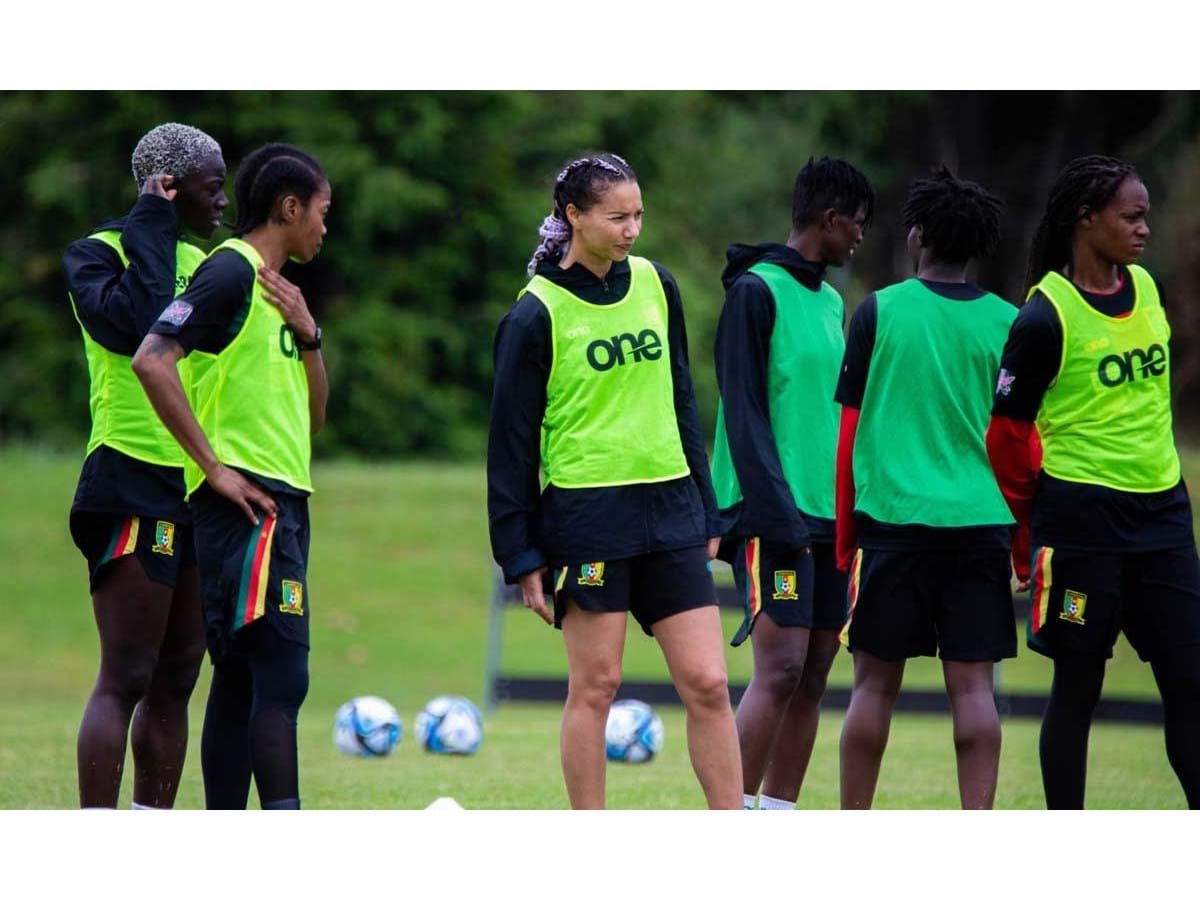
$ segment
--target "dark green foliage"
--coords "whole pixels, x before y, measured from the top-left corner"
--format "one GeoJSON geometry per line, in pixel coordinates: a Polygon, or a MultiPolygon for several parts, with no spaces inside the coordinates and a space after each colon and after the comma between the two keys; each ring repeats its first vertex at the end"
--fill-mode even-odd
{"type": "MultiPolygon", "coordinates": [[[[656,259],[676,274],[685,301],[694,379],[707,429],[717,408],[710,353],[722,296],[719,277],[728,243],[786,239],[794,175],[809,156],[842,156],[866,173],[879,195],[875,220],[851,269],[829,273],[852,307],[866,290],[906,275],[899,218],[905,184],[942,162],[995,190],[1012,210],[1004,241],[980,279],[994,290],[1014,292],[1028,247],[1027,211],[1044,205],[1044,186],[1029,177],[1029,161],[1041,152],[1039,132],[1024,122],[1080,122],[1105,104],[1089,95],[1025,94],[1015,106],[996,96],[877,93],[456,92],[26,93],[0,94],[0,157],[6,162],[0,197],[0,440],[29,439],[80,449],[87,429],[86,369],[78,332],[66,299],[59,259],[67,244],[106,218],[125,214],[136,196],[128,159],[139,136],[158,123],[177,120],[203,129],[221,141],[230,170],[229,195],[240,159],[268,140],[295,143],[319,158],[334,189],[325,250],[311,265],[284,269],[302,288],[324,330],[332,392],[328,426],[315,445],[319,454],[478,456],[484,444],[491,386],[491,347],[495,326],[525,281],[524,269],[550,205],[553,179],[563,162],[586,148],[609,150],[626,158],[638,173],[646,209],[643,233],[635,252],[656,259]]],[[[1156,171],[1168,167],[1162,150],[1194,153],[1196,117],[1190,99],[1155,94],[1128,100],[1146,115],[1071,134],[1094,152],[1125,153],[1147,173],[1158,206],[1156,171]]],[[[1171,261],[1157,256],[1149,262],[1171,288],[1171,261]]]]}

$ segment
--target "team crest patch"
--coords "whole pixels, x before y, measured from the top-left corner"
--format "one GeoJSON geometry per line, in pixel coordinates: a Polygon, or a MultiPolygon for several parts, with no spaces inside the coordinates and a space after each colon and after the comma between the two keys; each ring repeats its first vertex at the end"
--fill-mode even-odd
{"type": "Polygon", "coordinates": [[[1079,624],[1085,624],[1084,614],[1087,598],[1086,594],[1080,593],[1075,591],[1065,590],[1063,610],[1058,617],[1062,620],[1079,624]]]}
{"type": "Polygon", "coordinates": [[[279,608],[284,613],[304,615],[303,602],[303,587],[301,583],[289,580],[282,580],[282,601],[279,608]]]}
{"type": "Polygon", "coordinates": [[[174,545],[175,527],[173,523],[160,520],[157,522],[154,543],[152,547],[153,552],[169,556],[174,556],[174,545]]]}
{"type": "Polygon", "coordinates": [[[582,564],[580,571],[580,577],[578,580],[578,584],[586,586],[603,586],[603,575],[605,563],[601,562],[582,564]]]}
{"type": "Polygon", "coordinates": [[[780,600],[792,600],[799,599],[796,592],[797,580],[795,571],[779,570],[775,570],[774,577],[775,591],[773,594],[773,599],[780,600]]]}

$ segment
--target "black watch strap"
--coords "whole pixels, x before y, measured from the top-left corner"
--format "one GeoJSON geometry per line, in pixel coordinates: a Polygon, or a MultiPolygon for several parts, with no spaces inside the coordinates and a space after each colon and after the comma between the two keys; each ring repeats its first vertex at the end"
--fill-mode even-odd
{"type": "Polygon", "coordinates": [[[299,351],[312,351],[321,349],[322,337],[322,330],[318,325],[312,342],[304,342],[297,338],[296,346],[299,351]]]}

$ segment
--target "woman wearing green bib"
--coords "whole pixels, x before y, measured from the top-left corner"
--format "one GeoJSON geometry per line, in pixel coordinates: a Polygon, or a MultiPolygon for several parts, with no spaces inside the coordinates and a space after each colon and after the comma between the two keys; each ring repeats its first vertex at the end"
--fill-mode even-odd
{"type": "Polygon", "coordinates": [[[659,642],[687,712],[689,751],[710,808],[740,809],[739,755],[728,691],[719,616],[707,561],[715,552],[720,530],[689,370],[682,306],[674,280],[662,266],[629,254],[641,228],[642,200],[634,171],[615,154],[593,154],[569,163],[555,181],[553,213],[545,219],[529,271],[532,278],[498,328],[495,346],[495,379],[488,453],[488,507],[493,550],[508,583],[520,583],[526,606],[564,632],[570,680],[561,734],[562,768],[572,808],[603,808],[605,801],[605,723],[619,684],[628,612],[659,642]],[[543,592],[552,592],[553,613],[543,592]]]}
{"type": "Polygon", "coordinates": [[[816,738],[820,704],[846,615],[846,575],[838,571],[834,557],[834,470],[840,411],[832,398],[844,355],[845,306],[839,292],[824,279],[827,266],[841,267],[852,257],[874,212],[874,193],[864,174],[842,159],[811,160],[798,172],[793,192],[792,227],[786,244],[731,245],[724,274],[725,300],[716,337],[715,360],[721,396],[714,447],[713,478],[719,506],[730,524],[721,552],[732,564],[737,585],[745,603],[745,620],[732,645],[751,639],[755,671],[736,713],[742,758],[745,806],[771,810],[794,809],[816,738]]]}
{"type": "Polygon", "coordinates": [[[1070,162],[1056,180],[1032,246],[1027,280],[1028,300],[1013,326],[1002,359],[988,436],[989,451],[998,479],[1027,539],[1016,544],[1014,566],[1031,588],[1028,646],[1054,660],[1054,677],[1040,737],[1043,788],[1050,808],[1083,808],[1089,728],[1118,632],[1123,632],[1142,660],[1149,662],[1163,700],[1167,754],[1192,808],[1200,807],[1200,565],[1193,535],[1191,507],[1173,437],[1170,382],[1170,331],[1157,282],[1138,263],[1149,236],[1149,192],[1131,165],[1111,157],[1087,156],[1070,162]]]}
{"type": "Polygon", "coordinates": [[[1017,655],[1009,560],[1013,521],[989,464],[985,442],[994,373],[1016,308],[967,280],[970,261],[988,254],[1000,240],[1001,202],[982,187],[943,170],[913,183],[902,214],[915,276],[865,297],[852,318],[835,399],[843,406],[837,458],[836,542],[839,564],[850,568],[849,619],[843,633],[854,658],[854,685],[840,740],[842,807],[863,808],[871,806],[907,659],[922,656],[940,656],[950,708],[962,808],[992,808],[997,784],[1002,729],[993,694],[993,663],[1017,655]]]}
{"type": "Polygon", "coordinates": [[[152,128],[138,143],[132,156],[133,179],[142,192],[126,218],[108,221],[68,248],[63,261],[72,309],[81,327],[90,380],[91,435],[70,515],[71,534],[87,560],[101,653],[99,672],[79,729],[77,753],[80,802],[83,807],[114,807],[118,800],[128,736],[134,755],[133,808],[170,808],[174,802],[187,745],[187,706],[203,656],[203,638],[190,515],[184,501],[183,452],[156,417],[129,365],[147,330],[176,295],[182,292],[205,255],[181,236],[183,232],[208,240],[219,225],[227,202],[224,192],[225,168],[219,144],[204,132],[176,122],[152,128]]]}
{"type": "Polygon", "coordinates": [[[278,273],[288,259],[307,263],[321,250],[331,196],[329,184],[316,160],[292,145],[272,144],[253,152],[240,166],[236,183],[238,215],[234,238],[220,245],[199,269],[191,287],[164,312],[136,353],[133,366],[160,417],[187,453],[185,478],[194,522],[207,641],[214,668],[201,750],[207,807],[245,808],[252,774],[264,809],[299,808],[296,717],[307,692],[310,603],[307,579],[311,436],[323,425],[328,387],[320,350],[321,336],[301,292],[278,273]],[[193,374],[190,395],[183,392],[174,364],[186,354],[193,374]]]}

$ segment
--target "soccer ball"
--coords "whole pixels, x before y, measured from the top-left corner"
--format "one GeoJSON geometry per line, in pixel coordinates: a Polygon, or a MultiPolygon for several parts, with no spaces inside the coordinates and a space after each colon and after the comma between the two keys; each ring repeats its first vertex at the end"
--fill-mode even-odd
{"type": "Polygon", "coordinates": [[[637,700],[621,700],[613,704],[609,713],[605,730],[606,756],[611,761],[634,763],[648,762],[661,751],[664,735],[662,720],[649,705],[637,700]]]}
{"type": "Polygon", "coordinates": [[[456,696],[440,696],[430,700],[417,716],[414,725],[417,741],[428,751],[441,754],[471,755],[477,751],[483,739],[483,721],[481,713],[473,703],[465,698],[456,696]]]}
{"type": "Polygon", "coordinates": [[[351,700],[342,705],[335,715],[333,738],[335,746],[342,752],[350,756],[380,757],[389,755],[399,742],[402,734],[402,724],[396,709],[385,700],[374,696],[363,696],[351,700]]]}

